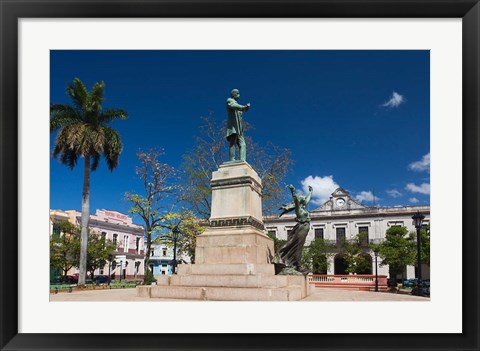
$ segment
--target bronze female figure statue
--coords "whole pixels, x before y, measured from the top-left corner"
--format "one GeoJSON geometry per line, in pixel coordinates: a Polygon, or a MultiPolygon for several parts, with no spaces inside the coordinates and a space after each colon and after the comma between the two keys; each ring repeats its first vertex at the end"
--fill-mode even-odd
{"type": "Polygon", "coordinates": [[[308,274],[308,270],[302,266],[301,262],[302,256],[302,252],[305,241],[310,228],[310,218],[307,206],[311,199],[313,190],[311,186],[308,187],[309,193],[306,197],[303,195],[297,195],[293,185],[287,186],[290,190],[294,201],[279,208],[283,211],[280,216],[295,209],[297,223],[287,237],[287,242],[283,247],[279,249],[279,256],[281,263],[285,265],[285,268],[278,274],[301,274],[305,275],[308,274]]]}

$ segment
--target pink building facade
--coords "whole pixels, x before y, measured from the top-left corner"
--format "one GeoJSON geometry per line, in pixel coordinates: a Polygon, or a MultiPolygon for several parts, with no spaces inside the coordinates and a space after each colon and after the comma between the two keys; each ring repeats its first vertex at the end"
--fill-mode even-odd
{"type": "MultiPolygon", "coordinates": [[[[91,232],[113,241],[117,245],[117,249],[114,253],[114,261],[98,269],[93,273],[96,275],[110,275],[112,279],[138,280],[143,279],[144,273],[144,257],[145,253],[144,238],[144,231],[143,226],[133,223],[132,218],[125,214],[116,211],[103,209],[97,210],[95,214],[90,215],[89,227],[91,232]]],[[[67,220],[73,224],[80,225],[81,221],[81,212],[75,210],[59,211],[61,210],[50,211],[51,232],[52,234],[55,221],[62,220],[67,220]]],[[[73,267],[71,274],[78,273],[78,269],[73,267]]]]}

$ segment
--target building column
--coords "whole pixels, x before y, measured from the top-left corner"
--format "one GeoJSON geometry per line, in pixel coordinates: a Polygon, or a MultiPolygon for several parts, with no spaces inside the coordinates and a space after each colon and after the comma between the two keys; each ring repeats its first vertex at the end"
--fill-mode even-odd
{"type": "Polygon", "coordinates": [[[327,258],[327,274],[332,275],[334,274],[334,256],[332,255],[328,255],[327,258]]]}

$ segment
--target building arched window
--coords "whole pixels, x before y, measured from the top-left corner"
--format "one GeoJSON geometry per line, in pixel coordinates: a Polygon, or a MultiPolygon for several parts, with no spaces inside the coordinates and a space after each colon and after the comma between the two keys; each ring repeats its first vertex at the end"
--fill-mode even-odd
{"type": "Polygon", "coordinates": [[[124,252],[128,252],[128,235],[124,235],[124,252]]]}
{"type": "Polygon", "coordinates": [[[140,252],[140,239],[142,238],[138,237],[136,239],[136,253],[139,254],[140,252]]]}

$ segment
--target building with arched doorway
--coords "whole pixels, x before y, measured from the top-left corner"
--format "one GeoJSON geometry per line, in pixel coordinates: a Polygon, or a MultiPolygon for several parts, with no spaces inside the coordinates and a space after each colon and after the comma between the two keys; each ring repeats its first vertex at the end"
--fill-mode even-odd
{"type": "MultiPolygon", "coordinates": [[[[346,190],[338,188],[331,195],[330,199],[318,208],[310,211],[311,218],[310,229],[305,245],[308,246],[317,237],[333,244],[333,248],[328,257],[328,267],[327,274],[346,274],[345,270],[347,265],[342,248],[346,241],[355,239],[358,234],[362,234],[366,244],[377,244],[384,242],[387,229],[394,226],[406,227],[409,233],[416,230],[412,222],[412,216],[418,211],[425,216],[423,223],[424,227],[430,223],[430,205],[418,206],[372,207],[366,206],[354,200],[346,190]]],[[[270,235],[286,240],[289,232],[296,224],[294,214],[287,214],[279,218],[275,216],[265,216],[264,221],[266,229],[270,235]]],[[[406,266],[403,275],[391,278],[388,265],[380,266],[382,260],[378,256],[378,275],[388,275],[390,278],[405,279],[415,278],[416,270],[414,266],[406,266]]],[[[370,265],[365,268],[365,274],[375,274],[375,253],[366,245],[361,254],[370,265]]],[[[430,275],[429,265],[422,265],[422,279],[429,279],[430,275]]]]}

